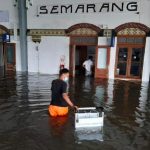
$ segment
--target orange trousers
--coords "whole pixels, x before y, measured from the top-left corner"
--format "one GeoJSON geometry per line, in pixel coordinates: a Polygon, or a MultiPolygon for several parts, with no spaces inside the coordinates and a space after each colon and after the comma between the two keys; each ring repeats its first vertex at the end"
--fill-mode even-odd
{"type": "Polygon", "coordinates": [[[68,107],[60,107],[58,106],[50,105],[48,109],[49,110],[49,114],[53,117],[62,116],[64,116],[68,114],[68,107]]]}

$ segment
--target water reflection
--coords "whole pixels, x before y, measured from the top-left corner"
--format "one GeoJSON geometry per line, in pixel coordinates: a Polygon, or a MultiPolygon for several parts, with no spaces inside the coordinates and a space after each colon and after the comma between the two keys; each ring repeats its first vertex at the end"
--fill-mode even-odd
{"type": "Polygon", "coordinates": [[[100,129],[96,129],[92,128],[94,129],[88,129],[76,130],[75,133],[76,140],[78,143],[82,143],[84,141],[101,141],[102,143],[103,139],[103,131],[99,130],[100,129]]]}
{"type": "Polygon", "coordinates": [[[108,111],[112,111],[113,107],[113,100],[114,86],[114,80],[110,80],[112,79],[108,80],[107,91],[107,95],[106,108],[104,108],[108,111]]]}
{"type": "Polygon", "coordinates": [[[146,116],[145,112],[146,113],[147,98],[148,96],[148,90],[149,84],[147,83],[142,83],[141,86],[140,95],[139,100],[139,104],[136,108],[135,113],[135,118],[136,116],[135,122],[138,123],[140,127],[143,127],[145,122],[146,116]]]}
{"type": "Polygon", "coordinates": [[[94,104],[96,107],[100,107],[104,105],[104,96],[105,90],[103,86],[97,86],[95,90],[95,95],[94,104]]]}
{"type": "Polygon", "coordinates": [[[89,92],[91,90],[92,86],[92,84],[93,78],[89,77],[85,77],[83,84],[82,90],[83,88],[85,92],[89,92]]]}
{"type": "Polygon", "coordinates": [[[65,132],[64,128],[67,123],[68,119],[68,116],[63,116],[65,117],[53,117],[55,118],[51,117],[49,119],[49,123],[51,132],[53,136],[62,137],[64,136],[64,132],[65,132]]]}
{"type": "Polygon", "coordinates": [[[0,77],[4,77],[5,73],[4,71],[4,67],[2,66],[0,66],[0,77]]]}
{"type": "Polygon", "coordinates": [[[0,78],[0,150],[40,150],[54,150],[62,149],[68,150],[72,150],[76,149],[83,150],[87,149],[91,150],[95,149],[100,150],[98,149],[137,150],[150,150],[150,89],[148,83],[133,82],[97,79],[80,77],[69,80],[69,88],[70,96],[78,106],[82,107],[103,106],[105,111],[104,126],[104,131],[102,135],[100,132],[94,133],[90,133],[89,131],[83,132],[76,132],[74,126],[74,114],[71,110],[69,114],[66,118],[50,118],[47,110],[50,102],[51,90],[50,92],[51,81],[58,77],[56,76],[33,74],[17,74],[15,75],[7,75],[0,78]],[[76,143],[76,141],[83,141],[80,143],[76,143]]]}

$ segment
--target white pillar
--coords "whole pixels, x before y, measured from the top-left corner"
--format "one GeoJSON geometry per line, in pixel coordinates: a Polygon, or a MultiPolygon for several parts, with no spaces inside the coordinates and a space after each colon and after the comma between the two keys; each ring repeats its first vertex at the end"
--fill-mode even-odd
{"type": "Polygon", "coordinates": [[[150,77],[150,37],[147,37],[146,40],[145,50],[144,59],[143,66],[142,81],[144,82],[148,82],[150,77]]]}
{"type": "Polygon", "coordinates": [[[115,69],[116,56],[117,42],[117,37],[115,37],[115,43],[114,47],[111,47],[110,52],[110,58],[109,71],[109,79],[114,79],[115,69]]]}

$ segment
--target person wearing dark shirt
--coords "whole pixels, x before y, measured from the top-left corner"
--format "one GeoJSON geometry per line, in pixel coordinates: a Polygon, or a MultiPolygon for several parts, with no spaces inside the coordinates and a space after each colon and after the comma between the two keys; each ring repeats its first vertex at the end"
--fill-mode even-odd
{"type": "Polygon", "coordinates": [[[53,80],[52,83],[51,89],[52,93],[51,98],[51,102],[49,107],[49,111],[50,115],[54,117],[59,116],[63,116],[68,114],[68,105],[72,108],[76,110],[78,109],[78,107],[74,105],[72,101],[70,99],[68,95],[67,88],[67,82],[69,78],[69,70],[65,68],[61,70],[60,69],[59,78],[60,79],[53,80]]]}

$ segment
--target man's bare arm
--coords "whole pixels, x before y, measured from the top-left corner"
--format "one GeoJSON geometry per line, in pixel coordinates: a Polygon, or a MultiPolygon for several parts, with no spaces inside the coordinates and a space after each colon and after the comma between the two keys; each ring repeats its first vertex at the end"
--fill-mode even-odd
{"type": "Polygon", "coordinates": [[[67,104],[73,108],[75,108],[77,111],[78,107],[73,104],[70,99],[67,93],[63,93],[63,97],[64,99],[67,103],[67,104]]]}

